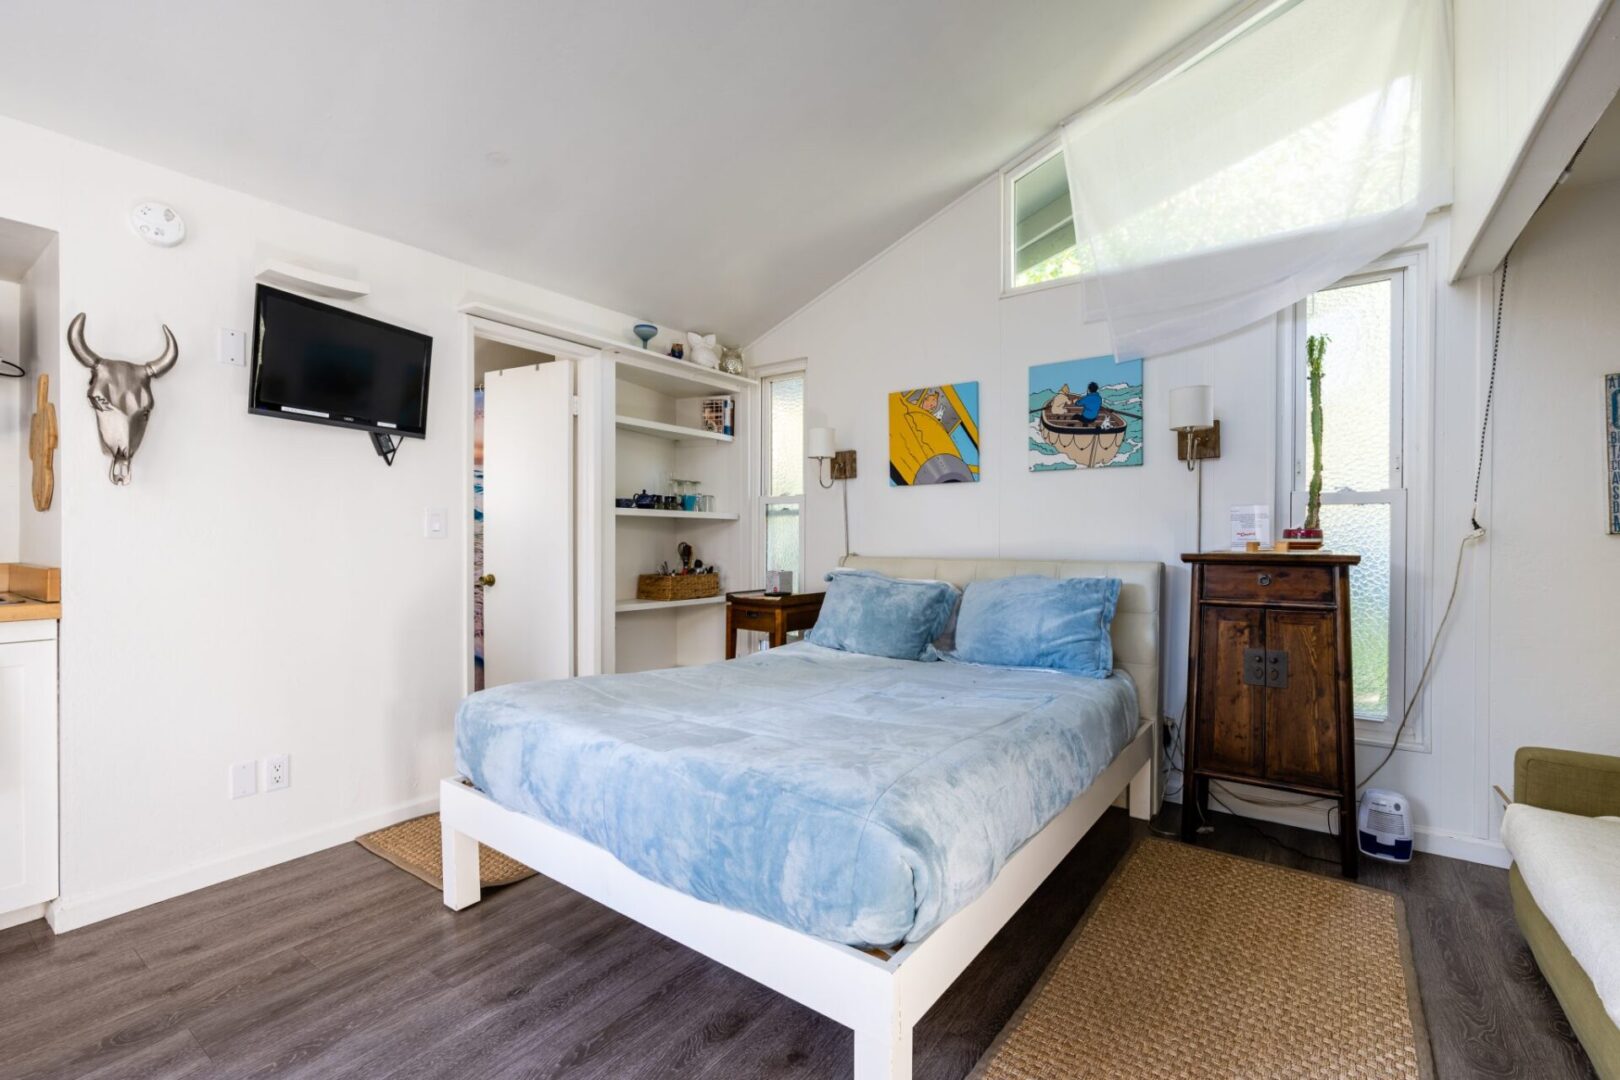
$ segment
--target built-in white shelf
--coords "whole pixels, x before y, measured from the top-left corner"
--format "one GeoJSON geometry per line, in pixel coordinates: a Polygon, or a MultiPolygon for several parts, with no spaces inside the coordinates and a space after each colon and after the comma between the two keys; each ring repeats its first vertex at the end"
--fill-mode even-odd
{"type": "Polygon", "coordinates": [[[481,299],[468,298],[458,309],[465,314],[599,348],[618,360],[618,377],[675,397],[687,397],[716,394],[737,394],[758,388],[757,380],[704,368],[688,361],[649,350],[542,316],[481,299]]]}
{"type": "Polygon", "coordinates": [[[676,441],[709,441],[721,443],[730,443],[734,441],[733,436],[704,429],[690,427],[618,414],[615,418],[616,426],[620,429],[634,431],[676,441]]]}
{"type": "Polygon", "coordinates": [[[616,507],[614,512],[618,517],[641,518],[675,518],[693,520],[726,521],[739,521],[739,514],[732,513],[673,510],[659,510],[616,507]]]}
{"type": "Polygon", "coordinates": [[[616,362],[618,378],[672,397],[735,395],[757,388],[757,381],[715,370],[634,347],[609,346],[603,351],[612,354],[616,362]]]}
{"type": "Polygon", "coordinates": [[[615,611],[620,614],[721,604],[726,603],[725,593],[714,596],[694,599],[666,601],[625,599],[616,602],[615,611]]]}

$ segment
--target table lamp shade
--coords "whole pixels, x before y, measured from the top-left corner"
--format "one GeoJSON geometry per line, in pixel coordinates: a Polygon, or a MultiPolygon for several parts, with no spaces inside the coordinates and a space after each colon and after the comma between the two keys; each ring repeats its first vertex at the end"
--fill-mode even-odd
{"type": "Polygon", "coordinates": [[[828,459],[834,457],[836,431],[832,428],[811,428],[805,432],[805,452],[808,459],[828,459]]]}
{"type": "Polygon", "coordinates": [[[1192,385],[1174,388],[1170,391],[1169,402],[1170,429],[1180,431],[1211,428],[1214,424],[1213,391],[1210,385],[1192,385]]]}

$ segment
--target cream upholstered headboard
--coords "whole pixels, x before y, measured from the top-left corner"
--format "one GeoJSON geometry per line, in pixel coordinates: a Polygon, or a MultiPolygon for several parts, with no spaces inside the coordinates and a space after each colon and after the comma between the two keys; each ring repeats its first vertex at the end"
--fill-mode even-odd
{"type": "Polygon", "coordinates": [[[1161,685],[1160,639],[1162,611],[1161,603],[1163,563],[1148,561],[1031,560],[850,556],[843,563],[845,568],[874,570],[895,577],[945,580],[961,589],[971,582],[1020,575],[1038,575],[1056,578],[1109,577],[1121,579],[1122,587],[1111,634],[1116,666],[1126,669],[1137,686],[1141,717],[1158,722],[1161,685]]]}

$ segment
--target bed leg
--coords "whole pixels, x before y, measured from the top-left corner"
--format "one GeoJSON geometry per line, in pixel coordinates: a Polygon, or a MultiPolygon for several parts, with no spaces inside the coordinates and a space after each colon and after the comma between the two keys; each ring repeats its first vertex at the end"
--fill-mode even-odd
{"type": "Polygon", "coordinates": [[[854,1080],[912,1080],[912,1027],[901,1019],[896,1007],[884,1021],[854,1031],[854,1080]]]}
{"type": "Polygon", "coordinates": [[[1155,761],[1151,755],[1148,760],[1134,775],[1129,784],[1128,807],[1131,818],[1150,821],[1153,811],[1153,783],[1155,768],[1155,761]]]}
{"type": "Polygon", "coordinates": [[[442,836],[443,890],[444,904],[453,910],[464,909],[481,900],[481,889],[479,861],[479,844],[475,839],[457,831],[447,823],[441,822],[442,836]]]}

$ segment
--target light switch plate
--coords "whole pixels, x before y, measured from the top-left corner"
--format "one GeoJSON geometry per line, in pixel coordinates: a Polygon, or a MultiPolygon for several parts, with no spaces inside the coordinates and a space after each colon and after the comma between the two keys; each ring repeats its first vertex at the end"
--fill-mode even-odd
{"type": "Polygon", "coordinates": [[[423,528],[423,535],[430,539],[443,539],[447,538],[448,518],[448,511],[444,508],[429,508],[424,511],[423,528]]]}
{"type": "Polygon", "coordinates": [[[248,346],[246,331],[222,328],[220,332],[219,361],[224,364],[241,367],[246,367],[248,346]]]}
{"type": "Polygon", "coordinates": [[[229,772],[229,794],[232,800],[251,796],[257,793],[257,761],[249,761],[232,765],[229,772]]]}

